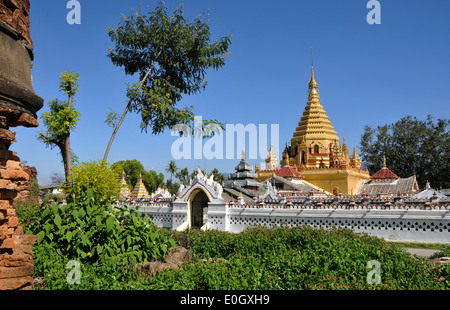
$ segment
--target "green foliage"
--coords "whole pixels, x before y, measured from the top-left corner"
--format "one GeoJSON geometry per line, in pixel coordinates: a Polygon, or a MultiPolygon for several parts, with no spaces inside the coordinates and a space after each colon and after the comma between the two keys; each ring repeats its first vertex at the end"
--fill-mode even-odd
{"type": "Polygon", "coordinates": [[[106,117],[105,122],[109,127],[115,128],[120,118],[119,114],[111,110],[113,109],[109,108],[110,112],[108,113],[106,113],[106,117]]]}
{"type": "Polygon", "coordinates": [[[438,276],[448,275],[448,269],[434,267],[425,261],[416,259],[401,249],[390,247],[384,240],[366,235],[358,235],[348,229],[336,228],[328,230],[302,226],[293,228],[282,227],[270,229],[263,227],[252,228],[238,234],[215,231],[190,231],[185,233],[188,239],[188,248],[193,254],[195,264],[185,264],[181,270],[168,270],[149,280],[147,285],[152,289],[227,290],[248,290],[293,289],[297,290],[308,289],[346,290],[429,289],[445,289],[449,285],[437,280],[438,276]],[[367,263],[372,260],[377,260],[381,265],[381,284],[367,284],[367,273],[368,275],[367,263]]]}
{"type": "MultiPolygon", "coordinates": [[[[109,36],[115,48],[108,48],[108,56],[114,65],[123,67],[126,74],[132,75],[138,73],[142,82],[127,86],[127,97],[132,101],[131,110],[140,114],[142,118],[141,129],[146,131],[149,126],[154,134],[158,134],[178,124],[188,124],[194,121],[193,108],[178,108],[177,105],[184,95],[197,94],[207,86],[206,71],[211,68],[217,70],[225,64],[225,59],[230,42],[230,36],[224,37],[211,43],[211,32],[205,15],[200,15],[193,21],[187,20],[184,16],[182,6],[175,10],[172,15],[168,14],[162,1],[154,11],[150,11],[147,15],[137,12],[127,17],[123,16],[123,20],[116,29],[109,29],[109,36]]],[[[210,123],[219,124],[216,120],[210,123]]]]}
{"type": "Polygon", "coordinates": [[[176,195],[178,191],[180,184],[174,182],[173,183],[171,179],[167,180],[165,186],[171,195],[176,195]]]}
{"type": "Polygon", "coordinates": [[[60,85],[60,90],[64,92],[68,97],[72,97],[77,93],[79,86],[77,83],[80,78],[80,76],[76,73],[72,71],[67,71],[62,73],[61,72],[59,87],[60,85]]]}
{"type": "Polygon", "coordinates": [[[65,177],[67,178],[70,173],[72,165],[72,151],[70,148],[70,133],[74,131],[80,118],[80,114],[73,106],[74,102],[73,97],[76,93],[79,87],[77,83],[79,76],[78,74],[70,71],[64,72],[60,75],[60,91],[63,91],[68,97],[68,102],[61,101],[57,99],[50,100],[49,103],[50,112],[44,112],[41,117],[46,128],[46,131],[38,131],[38,140],[44,143],[48,147],[52,148],[56,146],[60,151],[64,165],[65,171],[65,177]]]}
{"type": "Polygon", "coordinates": [[[187,185],[189,182],[189,172],[187,168],[182,168],[184,169],[180,169],[176,174],[177,179],[178,178],[181,183],[187,185]]]}
{"type": "Polygon", "coordinates": [[[176,166],[176,165],[175,161],[171,160],[168,164],[168,165],[165,170],[167,172],[171,174],[171,179],[170,179],[172,182],[172,176],[177,173],[178,169],[176,166]]]}
{"type": "MultiPolygon", "coordinates": [[[[37,235],[38,239],[37,247],[52,248],[57,255],[79,261],[83,263],[94,262],[106,257],[122,259],[127,262],[152,261],[163,257],[167,254],[168,248],[175,245],[175,241],[167,238],[163,235],[158,233],[158,228],[145,216],[133,209],[115,207],[95,201],[92,189],[88,189],[75,203],[62,204],[55,196],[51,198],[56,201],[50,204],[47,197],[40,206],[40,218],[29,225],[28,232],[37,235]]],[[[45,265],[41,271],[45,275],[45,265]]]]}
{"type": "Polygon", "coordinates": [[[430,256],[430,259],[438,258],[443,257],[450,257],[450,245],[444,245],[442,248],[442,250],[437,252],[430,256]]]}
{"type": "Polygon", "coordinates": [[[148,192],[152,193],[156,191],[158,187],[164,187],[164,176],[161,172],[159,174],[152,170],[146,171],[142,163],[135,159],[131,160],[127,160],[115,162],[112,166],[115,170],[120,171],[120,177],[122,174],[122,170],[125,174],[125,179],[131,191],[137,183],[139,179],[140,173],[142,176],[142,181],[148,192]]]}
{"type": "Polygon", "coordinates": [[[38,140],[42,141],[48,147],[52,148],[56,146],[61,148],[63,145],[67,136],[76,129],[77,123],[80,118],[80,113],[73,107],[69,109],[67,106],[67,102],[62,101],[58,99],[53,99],[48,102],[50,110],[49,112],[43,112],[41,117],[46,128],[46,132],[40,131],[38,133],[38,140]]]}
{"type": "Polygon", "coordinates": [[[428,180],[433,187],[441,187],[445,188],[450,187],[450,182],[448,176],[450,172],[450,120],[444,119],[438,119],[435,122],[429,114],[426,121],[423,121],[411,116],[404,117],[395,123],[388,125],[379,126],[375,129],[368,126],[365,127],[364,133],[361,138],[361,157],[371,174],[382,168],[383,154],[387,159],[387,165],[393,172],[402,177],[408,177],[415,174],[420,186],[423,188],[428,180]]]}
{"type": "Polygon", "coordinates": [[[215,168],[210,172],[214,175],[214,179],[216,182],[223,183],[225,179],[224,175],[222,173],[221,174],[217,168],[215,168]]]}
{"type": "Polygon", "coordinates": [[[26,231],[29,225],[39,219],[41,210],[40,211],[40,206],[36,201],[30,200],[20,200],[14,202],[14,209],[15,207],[17,217],[20,219],[20,224],[23,228],[25,232],[26,231]]]}
{"type": "Polygon", "coordinates": [[[121,172],[117,168],[112,166],[107,162],[103,160],[98,161],[84,162],[79,165],[73,167],[72,171],[67,180],[64,184],[63,191],[67,196],[68,201],[77,200],[90,188],[93,192],[93,197],[96,202],[113,199],[118,196],[120,189],[120,178],[121,172]]]}

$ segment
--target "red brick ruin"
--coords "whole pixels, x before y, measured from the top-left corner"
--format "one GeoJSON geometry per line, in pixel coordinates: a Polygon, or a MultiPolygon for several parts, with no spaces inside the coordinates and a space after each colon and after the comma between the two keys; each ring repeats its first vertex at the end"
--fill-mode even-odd
{"type": "Polygon", "coordinates": [[[31,289],[34,271],[32,246],[36,241],[36,236],[24,234],[13,205],[16,200],[26,198],[29,194],[29,186],[30,174],[34,170],[23,165],[15,152],[10,150],[10,145],[16,141],[15,132],[10,130],[11,127],[21,126],[28,127],[38,127],[36,112],[43,106],[43,99],[34,93],[32,85],[31,68],[31,62],[34,58],[32,41],[30,37],[30,23],[29,16],[30,4],[29,0],[0,0],[0,290],[31,289]]]}

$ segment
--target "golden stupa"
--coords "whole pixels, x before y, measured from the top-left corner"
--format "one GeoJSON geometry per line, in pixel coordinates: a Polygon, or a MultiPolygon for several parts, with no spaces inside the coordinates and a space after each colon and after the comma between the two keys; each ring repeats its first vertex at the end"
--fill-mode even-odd
{"type": "Polygon", "coordinates": [[[131,198],[136,199],[146,199],[151,198],[142,180],[142,175],[140,172],[139,180],[131,193],[131,198]]]}
{"type": "Polygon", "coordinates": [[[125,174],[123,170],[122,174],[122,178],[121,181],[119,197],[122,199],[125,199],[131,197],[131,193],[125,179],[125,174]]]}
{"type": "MultiPolygon", "coordinates": [[[[350,158],[349,151],[344,138],[341,146],[340,140],[325,111],[320,101],[319,96],[318,84],[315,78],[313,64],[309,83],[308,100],[305,109],[291,140],[290,147],[286,144],[280,164],[283,167],[287,166],[295,168],[304,178],[304,180],[330,193],[337,194],[355,194],[363,181],[370,178],[369,172],[361,169],[361,161],[355,150],[350,158]]],[[[258,178],[261,181],[270,177],[268,171],[260,170],[258,178]]]]}

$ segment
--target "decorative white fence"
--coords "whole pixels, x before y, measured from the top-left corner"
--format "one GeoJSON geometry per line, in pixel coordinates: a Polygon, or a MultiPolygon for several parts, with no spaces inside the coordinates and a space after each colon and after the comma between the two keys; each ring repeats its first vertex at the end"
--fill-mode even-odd
{"type": "MultiPolygon", "coordinates": [[[[435,204],[411,203],[399,205],[392,205],[388,203],[368,204],[357,203],[335,204],[309,203],[281,203],[229,204],[216,202],[208,204],[204,218],[205,228],[239,233],[249,227],[260,225],[270,226],[285,225],[290,227],[304,225],[328,228],[334,226],[350,228],[358,233],[365,233],[388,240],[426,242],[450,243],[450,204],[435,204]]],[[[169,229],[185,228],[190,216],[188,202],[169,202],[138,205],[140,212],[150,215],[157,226],[169,229]]]]}

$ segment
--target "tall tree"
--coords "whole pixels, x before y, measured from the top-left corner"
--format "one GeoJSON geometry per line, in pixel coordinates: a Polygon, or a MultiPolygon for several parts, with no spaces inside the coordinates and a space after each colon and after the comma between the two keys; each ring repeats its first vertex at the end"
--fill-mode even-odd
{"type": "Polygon", "coordinates": [[[222,173],[221,174],[217,168],[215,168],[210,172],[214,175],[214,179],[216,182],[223,183],[225,179],[225,177],[222,173]]]}
{"type": "Polygon", "coordinates": [[[189,182],[190,177],[189,176],[189,172],[187,168],[183,168],[178,172],[176,173],[176,177],[179,179],[182,184],[187,185],[189,182]]]}
{"type": "Polygon", "coordinates": [[[74,97],[79,87],[77,83],[79,79],[79,75],[71,71],[61,73],[60,77],[60,81],[59,85],[60,91],[64,92],[68,97],[68,101],[67,102],[56,99],[50,100],[48,104],[50,109],[50,112],[44,112],[41,117],[46,128],[46,132],[38,131],[38,140],[42,141],[48,147],[52,148],[56,146],[59,148],[63,161],[66,179],[67,179],[72,169],[72,151],[70,145],[70,134],[75,129],[80,117],[80,113],[73,107],[74,101],[74,97]]]}
{"type": "Polygon", "coordinates": [[[361,158],[371,174],[375,173],[382,165],[382,158],[384,154],[388,162],[388,166],[393,172],[402,177],[406,177],[416,174],[419,185],[423,187],[428,181],[434,187],[450,187],[450,120],[444,119],[437,119],[435,122],[430,114],[424,122],[412,116],[407,116],[392,124],[388,125],[379,126],[375,129],[369,126],[365,126],[364,132],[361,138],[361,158]]]}
{"type": "MultiPolygon", "coordinates": [[[[207,69],[212,68],[217,70],[225,64],[225,60],[230,42],[230,35],[211,43],[211,33],[206,14],[200,14],[193,22],[185,19],[182,5],[169,16],[162,1],[154,10],[145,15],[138,12],[127,17],[122,14],[123,20],[116,29],[109,29],[109,35],[115,49],[108,48],[108,56],[114,65],[124,67],[125,73],[131,75],[138,74],[140,82],[127,86],[128,103],[121,117],[115,126],[103,159],[107,159],[114,138],[126,115],[130,111],[140,113],[142,120],[140,128],[146,131],[150,127],[153,134],[158,134],[179,124],[192,124],[194,120],[193,107],[178,108],[177,105],[184,95],[196,94],[204,90],[207,85],[205,78],[207,69]]],[[[213,120],[206,120],[202,122],[207,125],[214,125],[223,129],[223,123],[213,120]]],[[[219,131],[213,130],[208,126],[205,134],[211,136],[219,131]]]]}
{"type": "Polygon", "coordinates": [[[175,161],[171,160],[168,164],[168,165],[165,170],[167,172],[171,174],[171,176],[170,181],[172,182],[173,173],[174,174],[176,174],[178,170],[178,167],[177,169],[175,161]]]}

